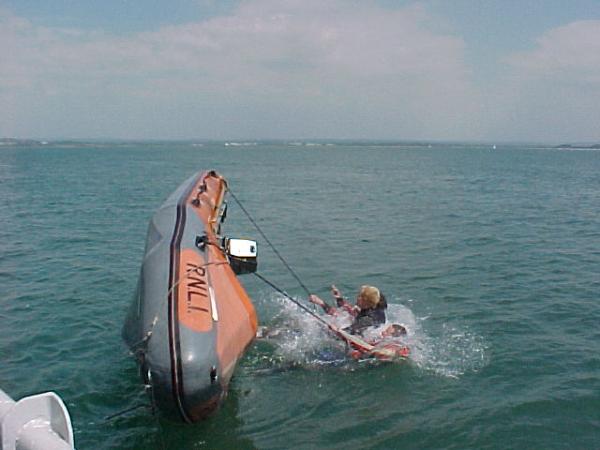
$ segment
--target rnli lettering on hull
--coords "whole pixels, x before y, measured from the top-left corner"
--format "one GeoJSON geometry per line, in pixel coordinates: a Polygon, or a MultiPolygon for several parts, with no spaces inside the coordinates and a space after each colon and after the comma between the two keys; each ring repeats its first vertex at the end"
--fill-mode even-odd
{"type": "Polygon", "coordinates": [[[211,330],[213,325],[212,323],[211,300],[207,270],[205,266],[205,262],[199,253],[191,249],[186,249],[181,252],[181,259],[179,279],[178,303],[179,321],[191,329],[197,332],[206,332],[211,330]]]}
{"type": "Polygon", "coordinates": [[[188,284],[187,299],[187,312],[190,313],[195,310],[209,313],[209,310],[200,306],[196,306],[193,297],[195,295],[208,298],[208,293],[206,277],[206,268],[192,264],[188,262],[187,265],[187,271],[190,275],[188,277],[190,281],[188,284]]]}

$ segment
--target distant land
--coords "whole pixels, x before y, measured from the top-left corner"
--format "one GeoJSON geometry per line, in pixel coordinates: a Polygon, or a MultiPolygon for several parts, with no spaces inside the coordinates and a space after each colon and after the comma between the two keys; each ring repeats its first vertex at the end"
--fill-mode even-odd
{"type": "MultiPolygon", "coordinates": [[[[5,147],[33,147],[44,146],[67,147],[98,147],[119,145],[129,145],[143,143],[145,141],[131,141],[95,140],[43,140],[29,139],[7,138],[0,138],[0,148],[5,147]]],[[[149,143],[153,143],[150,140],[149,143]]]]}
{"type": "Polygon", "coordinates": [[[600,144],[587,145],[575,144],[563,144],[559,145],[554,148],[563,149],[600,149],[600,144]]]}
{"type": "MultiPolygon", "coordinates": [[[[328,146],[341,145],[345,146],[408,147],[428,148],[441,146],[450,147],[461,146],[474,147],[492,147],[496,150],[496,145],[490,142],[464,141],[428,141],[373,139],[308,139],[240,139],[236,140],[214,139],[167,139],[163,140],[151,139],[62,139],[52,140],[9,138],[0,138],[0,148],[31,147],[39,147],[44,146],[74,148],[91,147],[95,148],[110,147],[125,147],[141,145],[151,146],[156,145],[188,145],[200,147],[207,145],[222,145],[228,147],[266,145],[282,145],[311,147],[316,146],[328,146]]],[[[558,145],[551,145],[538,143],[498,142],[498,146],[522,146],[534,148],[579,149],[600,150],[600,143],[595,144],[587,143],[566,143],[558,145]]]]}
{"type": "Polygon", "coordinates": [[[353,146],[390,146],[429,147],[443,145],[480,145],[473,143],[443,142],[433,141],[385,140],[369,139],[241,139],[234,140],[216,139],[177,139],[173,140],[139,139],[126,140],[112,139],[97,139],[43,140],[8,138],[0,138],[0,147],[36,147],[40,146],[61,147],[126,147],[140,145],[150,146],[155,145],[167,145],[171,144],[180,145],[202,146],[214,144],[229,147],[248,147],[260,145],[280,145],[312,147],[317,146],[332,146],[336,145],[353,146]]]}
{"type": "Polygon", "coordinates": [[[203,145],[194,143],[197,141],[177,141],[137,140],[118,140],[108,139],[104,140],[100,139],[87,140],[83,139],[59,140],[45,140],[29,139],[7,138],[0,138],[0,148],[5,147],[37,147],[41,146],[82,148],[83,147],[119,147],[137,145],[160,145],[170,143],[188,143],[192,145],[203,145]]]}
{"type": "Polygon", "coordinates": [[[28,139],[3,138],[0,138],[0,146],[30,146],[45,145],[48,143],[45,141],[40,141],[28,139]]]}

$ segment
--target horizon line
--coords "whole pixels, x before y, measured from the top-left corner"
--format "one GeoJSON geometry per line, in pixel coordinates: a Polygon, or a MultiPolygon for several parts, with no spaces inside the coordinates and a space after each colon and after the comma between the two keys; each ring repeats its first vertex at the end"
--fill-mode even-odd
{"type": "Polygon", "coordinates": [[[46,145],[66,143],[94,144],[111,143],[109,144],[128,143],[231,143],[237,144],[262,143],[286,143],[290,144],[323,143],[351,143],[376,143],[413,145],[444,144],[501,145],[551,145],[555,146],[582,145],[598,145],[600,141],[584,140],[579,141],[575,140],[552,141],[520,140],[461,139],[421,139],[399,138],[360,138],[338,137],[332,138],[316,137],[262,138],[243,138],[239,137],[223,138],[118,138],[109,137],[95,138],[66,137],[62,138],[18,137],[0,137],[0,145],[4,146],[8,143],[36,143],[42,145],[46,145]]]}

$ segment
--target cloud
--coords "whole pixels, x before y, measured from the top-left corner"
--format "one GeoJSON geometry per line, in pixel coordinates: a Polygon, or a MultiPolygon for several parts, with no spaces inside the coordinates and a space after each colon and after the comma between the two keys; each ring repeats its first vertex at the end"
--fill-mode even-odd
{"type": "Polygon", "coordinates": [[[588,21],[573,22],[548,31],[537,39],[537,46],[534,50],[514,55],[508,59],[509,63],[520,69],[526,75],[532,77],[545,77],[561,79],[567,82],[600,83],[600,21],[588,21]]]}
{"type": "Polygon", "coordinates": [[[537,140],[550,142],[563,141],[587,141],[600,140],[600,130],[597,125],[597,119],[600,115],[600,21],[577,21],[547,31],[537,38],[535,48],[514,54],[505,59],[510,69],[510,74],[490,96],[494,103],[489,109],[497,122],[489,124],[490,133],[499,136],[511,136],[515,139],[537,140]]]}
{"type": "Polygon", "coordinates": [[[47,28],[0,10],[0,104],[0,134],[37,135],[141,137],[221,137],[236,136],[259,137],[308,136],[439,138],[471,137],[479,101],[464,60],[465,43],[459,37],[434,32],[435,23],[422,6],[387,9],[370,2],[305,0],[301,1],[250,0],[241,3],[231,14],[196,23],[168,26],[149,32],[118,36],[99,31],[47,28]]]}

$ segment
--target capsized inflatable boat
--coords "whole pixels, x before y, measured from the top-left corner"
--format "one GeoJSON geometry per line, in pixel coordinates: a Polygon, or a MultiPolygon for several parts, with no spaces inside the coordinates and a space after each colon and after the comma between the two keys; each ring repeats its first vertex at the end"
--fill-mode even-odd
{"type": "Polygon", "coordinates": [[[186,422],[193,422],[204,418],[218,407],[225,395],[237,361],[256,335],[257,319],[254,307],[235,274],[255,272],[257,249],[254,241],[225,238],[221,236],[221,225],[225,219],[227,206],[224,200],[228,185],[223,177],[213,171],[196,174],[185,182],[169,197],[152,218],[148,230],[144,257],[136,293],[123,329],[124,340],[137,357],[143,381],[148,386],[154,403],[162,413],[186,422]]]}

